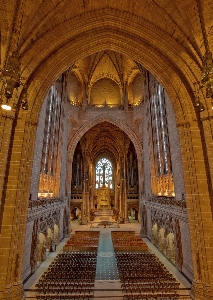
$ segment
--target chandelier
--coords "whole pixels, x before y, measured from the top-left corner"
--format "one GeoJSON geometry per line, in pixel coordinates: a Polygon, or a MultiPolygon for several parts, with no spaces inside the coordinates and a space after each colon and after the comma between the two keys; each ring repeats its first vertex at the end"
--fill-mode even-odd
{"type": "Polygon", "coordinates": [[[212,53],[208,51],[209,52],[206,52],[203,58],[202,72],[202,76],[201,83],[206,89],[206,98],[210,98],[210,96],[213,100],[213,66],[212,53]]]}
{"type": "MultiPolygon", "coordinates": [[[[14,105],[13,101],[11,101],[11,99],[13,95],[14,89],[18,89],[19,86],[24,84],[20,81],[25,78],[21,77],[20,61],[17,52],[13,52],[11,56],[8,57],[5,68],[4,69],[0,69],[1,73],[0,78],[2,82],[2,87],[0,93],[0,97],[1,108],[5,110],[12,110],[12,109],[14,105]]],[[[27,96],[26,92],[25,94],[24,92],[21,102],[21,106],[24,110],[28,109],[27,96]]]]}
{"type": "Polygon", "coordinates": [[[200,22],[202,33],[205,49],[205,53],[202,59],[202,69],[201,80],[195,83],[194,82],[195,89],[194,94],[195,92],[195,102],[194,104],[197,109],[201,112],[205,110],[204,106],[200,100],[200,96],[199,94],[201,89],[205,88],[205,92],[206,98],[212,98],[213,100],[213,64],[212,53],[210,52],[208,40],[208,34],[207,36],[205,25],[204,18],[202,10],[201,1],[197,1],[198,6],[198,10],[200,22]]]}

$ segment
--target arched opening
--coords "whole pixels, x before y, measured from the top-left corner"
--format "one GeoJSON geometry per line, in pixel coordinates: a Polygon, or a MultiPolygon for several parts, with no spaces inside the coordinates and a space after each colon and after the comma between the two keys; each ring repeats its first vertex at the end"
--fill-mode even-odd
{"type": "Polygon", "coordinates": [[[53,242],[54,246],[58,244],[59,240],[59,228],[57,224],[54,224],[53,240],[53,242]]]}
{"type": "Polygon", "coordinates": [[[110,209],[112,205],[111,200],[114,196],[114,187],[113,189],[114,184],[113,180],[114,174],[112,164],[109,160],[105,158],[100,158],[96,164],[95,169],[95,192],[97,199],[97,209],[101,208],[110,209]]]}
{"type": "MultiPolygon", "coordinates": [[[[115,172],[114,196],[110,194],[110,200],[115,212],[114,217],[127,223],[129,207],[138,203],[139,222],[142,216],[145,234],[150,240],[153,234],[156,245],[161,240],[160,246],[163,250],[163,230],[154,227],[158,224],[175,223],[174,233],[169,233],[166,239],[166,255],[176,264],[173,253],[178,253],[178,267],[186,276],[198,283],[206,298],[208,293],[206,285],[212,286],[211,276],[206,276],[211,270],[211,251],[205,242],[212,225],[212,175],[210,171],[211,159],[211,123],[212,111],[210,102],[201,95],[205,111],[198,111],[193,102],[193,85],[200,77],[201,60],[204,48],[201,41],[201,32],[195,33],[194,25],[201,14],[199,7],[194,17],[188,14],[186,7],[190,7],[190,1],[183,4],[171,3],[167,8],[165,3],[149,3],[152,9],[146,7],[146,3],[126,8],[117,3],[112,7],[109,3],[92,7],[92,2],[74,5],[74,9],[65,9],[64,1],[49,10],[49,4],[40,1],[34,6],[15,5],[10,8],[5,4],[4,15],[10,16],[8,20],[13,20],[13,30],[9,31],[10,23],[3,25],[2,67],[6,65],[8,58],[18,44],[18,56],[26,82],[12,96],[8,101],[14,104],[12,113],[1,114],[2,150],[3,156],[1,168],[2,175],[1,226],[1,236],[8,242],[3,244],[2,253],[10,253],[5,259],[4,277],[0,293],[11,293],[10,298],[16,297],[17,283],[28,276],[30,259],[22,254],[32,247],[30,242],[42,244],[39,256],[42,261],[44,246],[50,249],[54,239],[53,228],[49,228],[45,240],[36,232],[44,232],[42,218],[56,220],[59,225],[59,235],[60,239],[70,234],[70,202],[75,201],[87,223],[93,213],[92,209],[98,209],[94,177],[96,160],[102,157],[111,159],[115,172]],[[118,86],[120,90],[120,102],[112,106],[110,97],[99,107],[89,105],[91,88],[100,85],[97,90],[100,91],[103,80],[108,88],[115,81],[117,85],[113,90],[118,97],[118,86]],[[104,122],[112,124],[119,128],[114,136],[119,138],[120,142],[115,145],[114,141],[107,133],[101,138],[102,131],[94,142],[100,147],[86,147],[90,143],[85,134],[95,126],[104,122]],[[67,80],[71,80],[69,107],[64,99],[69,98],[66,91],[67,80]],[[26,93],[28,97],[28,112],[21,109],[26,93]],[[161,116],[168,112],[167,124],[163,126],[161,116]],[[79,145],[83,150],[79,156],[75,156],[75,150],[79,145]],[[45,119],[47,111],[55,111],[50,118],[45,119]],[[13,270],[15,264],[17,267],[12,277],[8,270],[13,270]],[[26,231],[25,246],[20,238],[24,236],[26,231]],[[159,113],[155,114],[155,107],[161,108],[159,113]],[[187,19],[194,18],[186,27],[187,19]],[[31,160],[35,164],[31,173],[31,160]],[[171,218],[171,210],[176,212],[171,218]],[[34,150],[34,143],[36,134],[36,146],[34,150]],[[10,235],[11,248],[8,247],[10,235]],[[41,220],[37,217],[42,212],[41,220]],[[160,101],[163,94],[164,103],[160,101]],[[60,16],[54,17],[58,11],[60,16]],[[153,219],[156,223],[152,228],[153,219]],[[83,161],[82,165],[77,163],[83,161]]],[[[211,38],[211,22],[204,8],[204,23],[197,27],[205,28],[211,38]]],[[[131,215],[136,214],[132,208],[131,215]]],[[[34,257],[37,251],[32,250],[34,257]]]]}
{"type": "Polygon", "coordinates": [[[43,233],[39,233],[38,251],[38,253],[37,260],[38,264],[44,260],[46,259],[46,248],[47,242],[46,237],[43,233]]]}
{"type": "Polygon", "coordinates": [[[168,257],[171,261],[175,263],[175,247],[174,238],[174,234],[170,232],[170,234],[169,232],[166,238],[166,253],[168,257]]]}
{"type": "Polygon", "coordinates": [[[157,248],[158,246],[159,239],[157,238],[159,238],[158,233],[158,227],[157,223],[155,223],[152,228],[152,239],[153,243],[157,248]]]}

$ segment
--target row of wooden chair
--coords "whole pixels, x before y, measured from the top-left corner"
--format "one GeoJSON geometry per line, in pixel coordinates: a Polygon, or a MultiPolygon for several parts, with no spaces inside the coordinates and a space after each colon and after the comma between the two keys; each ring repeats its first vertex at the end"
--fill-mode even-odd
{"type": "Polygon", "coordinates": [[[37,300],[50,299],[56,300],[79,299],[92,299],[94,292],[94,284],[96,272],[96,268],[97,254],[84,252],[82,253],[74,252],[70,255],[66,253],[60,253],[39,280],[37,284],[36,283],[37,294],[36,296],[37,300]]]}
{"type": "Polygon", "coordinates": [[[42,295],[40,294],[36,296],[37,298],[37,300],[51,300],[49,299],[54,300],[92,300],[94,296],[89,294],[81,295],[83,294],[78,294],[68,295],[70,294],[64,295],[52,294],[42,295]]]}
{"type": "Polygon", "coordinates": [[[117,264],[119,273],[119,277],[121,281],[121,287],[124,294],[124,299],[155,299],[176,300],[179,296],[177,292],[179,284],[173,276],[168,271],[158,259],[153,255],[149,253],[117,253],[116,256],[117,264]]]}
{"type": "Polygon", "coordinates": [[[178,300],[180,295],[172,293],[164,294],[160,294],[160,293],[158,294],[149,295],[143,294],[125,294],[123,298],[123,300],[178,300]]]}

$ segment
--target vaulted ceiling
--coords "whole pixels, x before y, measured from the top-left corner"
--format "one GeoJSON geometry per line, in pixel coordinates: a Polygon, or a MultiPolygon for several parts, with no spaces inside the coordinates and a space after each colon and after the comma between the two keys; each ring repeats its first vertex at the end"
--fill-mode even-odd
{"type": "Polygon", "coordinates": [[[130,103],[134,102],[138,102],[143,95],[142,90],[144,79],[142,74],[145,69],[139,64],[132,59],[126,56],[111,50],[104,50],[93,54],[76,62],[71,69],[71,73],[74,73],[79,82],[77,87],[76,79],[71,75],[69,81],[71,98],[74,99],[80,98],[75,94],[74,90],[79,90],[79,84],[87,90],[88,101],[94,104],[102,104],[104,101],[108,104],[121,104],[123,95],[127,92],[128,86],[133,82],[135,78],[141,75],[139,81],[134,86],[132,94],[134,95],[129,97],[130,103]],[[136,93],[141,95],[135,95],[136,93]]]}
{"type": "Polygon", "coordinates": [[[128,147],[130,140],[126,134],[120,129],[114,125],[107,122],[102,122],[95,126],[90,129],[82,138],[80,142],[82,147],[85,149],[86,155],[94,164],[100,157],[106,157],[110,159],[114,164],[123,158],[124,152],[124,147],[128,147]]]}
{"type": "Polygon", "coordinates": [[[102,55],[104,50],[111,50],[131,58],[131,63],[137,61],[152,73],[166,89],[180,120],[193,111],[192,101],[193,97],[193,83],[201,79],[202,58],[207,49],[213,50],[213,0],[156,0],[134,1],[124,0],[120,1],[108,0],[50,0],[46,1],[40,0],[12,0],[1,2],[0,10],[1,26],[1,68],[5,65],[7,57],[14,51],[18,51],[21,62],[22,76],[26,78],[24,87],[28,89],[29,101],[29,106],[33,114],[38,117],[42,103],[50,87],[59,76],[72,65],[80,69],[84,67],[78,61],[87,57],[94,57],[88,59],[91,66],[89,74],[82,70],[86,80],[92,84],[102,75],[96,61],[99,61],[99,66],[104,62],[108,61],[114,79],[123,85],[128,77],[128,67],[121,76],[119,64],[115,66],[116,55],[102,55]],[[100,52],[98,56],[93,54],[100,52]]]}
{"type": "MultiPolygon", "coordinates": [[[[124,0],[120,1],[108,0],[103,0],[99,1],[93,0],[52,0],[46,1],[40,0],[36,1],[28,0],[13,0],[9,1],[2,1],[0,10],[1,14],[2,39],[3,47],[16,47],[17,43],[22,54],[29,49],[31,44],[34,43],[46,35],[49,35],[52,30],[61,25],[66,27],[68,21],[78,16],[97,11],[97,19],[98,17],[98,11],[108,8],[113,9],[115,14],[120,11],[124,13],[123,17],[129,18],[129,14],[135,16],[135,18],[140,17],[141,22],[146,22],[155,25],[156,31],[162,30],[168,35],[184,47],[186,51],[199,56],[204,52],[204,46],[201,25],[201,18],[200,14],[202,14],[210,43],[211,46],[213,42],[212,18],[213,4],[211,0],[204,0],[200,1],[194,0],[187,0],[183,1],[177,0],[172,1],[168,0],[157,0],[135,1],[124,0]],[[8,40],[8,36],[13,32],[16,37],[8,40]]],[[[85,31],[89,30],[89,25],[85,27],[85,31]]]]}

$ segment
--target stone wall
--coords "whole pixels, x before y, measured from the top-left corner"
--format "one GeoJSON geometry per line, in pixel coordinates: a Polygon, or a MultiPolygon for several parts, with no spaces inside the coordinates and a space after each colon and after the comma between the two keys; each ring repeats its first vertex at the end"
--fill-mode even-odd
{"type": "MultiPolygon", "coordinates": [[[[48,227],[54,234],[54,225],[57,225],[59,229],[58,242],[64,238],[67,234],[68,229],[65,223],[66,221],[68,224],[68,220],[64,220],[64,211],[67,210],[68,204],[68,200],[65,196],[64,198],[55,198],[35,200],[30,202],[28,210],[27,230],[24,251],[24,257],[22,269],[22,276],[23,280],[27,278],[30,274],[35,272],[37,268],[39,251],[38,246],[40,233],[44,234],[45,238],[47,238],[48,227]]],[[[49,252],[46,252],[45,259],[49,252]]],[[[55,243],[52,241],[53,245],[55,243]]]]}
{"type": "Polygon", "coordinates": [[[38,198],[41,164],[45,130],[45,122],[47,110],[47,105],[49,92],[44,102],[42,107],[36,134],[36,140],[34,152],[34,157],[31,182],[31,198],[29,203],[27,225],[25,240],[22,276],[23,280],[36,270],[38,261],[38,252],[39,234],[42,232],[47,239],[47,229],[50,228],[54,236],[54,225],[57,225],[59,230],[58,235],[58,242],[66,236],[69,231],[69,220],[67,220],[69,215],[64,216],[64,211],[69,209],[69,203],[66,194],[66,174],[67,160],[68,124],[67,107],[68,103],[67,98],[67,72],[61,76],[61,78],[55,83],[58,90],[58,94],[61,98],[60,121],[58,129],[58,141],[56,146],[58,154],[55,161],[54,169],[55,173],[54,181],[55,190],[57,193],[56,198],[46,198],[40,199],[38,198]]]}
{"type": "Polygon", "coordinates": [[[149,99],[151,91],[154,91],[153,86],[159,84],[150,73],[149,76],[149,81],[146,86],[144,98],[145,100],[141,106],[143,107],[142,113],[143,113],[142,119],[143,141],[144,183],[144,188],[141,200],[142,227],[141,232],[144,237],[148,237],[163,254],[175,264],[177,268],[187,276],[191,281],[193,278],[193,273],[190,241],[188,217],[184,196],[185,192],[179,139],[173,107],[166,93],[165,94],[165,99],[170,149],[172,166],[172,170],[174,181],[175,193],[175,197],[167,197],[153,196],[150,173],[153,174],[152,169],[154,167],[152,157],[153,153],[151,148],[152,144],[151,130],[148,129],[151,117],[150,112],[150,104],[149,99]],[[168,257],[169,253],[166,244],[169,232],[174,235],[174,257],[168,257]],[[160,236],[163,233],[165,241],[165,248],[163,252],[162,248],[162,242],[160,236]]]}

